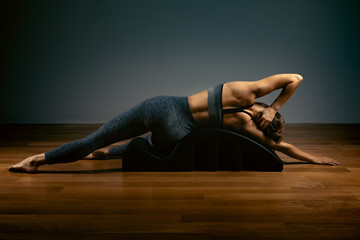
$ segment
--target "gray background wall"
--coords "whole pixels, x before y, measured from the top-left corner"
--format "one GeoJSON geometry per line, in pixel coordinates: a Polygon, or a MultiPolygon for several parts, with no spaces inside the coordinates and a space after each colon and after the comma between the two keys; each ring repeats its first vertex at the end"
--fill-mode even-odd
{"type": "MultiPolygon", "coordinates": [[[[360,123],[359,98],[360,49],[359,6],[356,1],[325,1],[218,0],[197,0],[91,1],[36,1],[1,1],[2,30],[1,49],[0,123],[93,123],[104,122],[142,100],[155,95],[190,95],[225,81],[246,80],[254,81],[276,73],[301,73],[305,79],[292,98],[280,111],[288,122],[299,123],[360,123]]],[[[269,103],[277,96],[273,94],[262,100],[269,103]]]]}

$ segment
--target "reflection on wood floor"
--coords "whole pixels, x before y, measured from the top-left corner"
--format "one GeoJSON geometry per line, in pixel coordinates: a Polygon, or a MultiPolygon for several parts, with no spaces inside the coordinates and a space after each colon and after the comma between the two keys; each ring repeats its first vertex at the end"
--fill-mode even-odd
{"type": "MultiPolygon", "coordinates": [[[[78,124],[70,125],[0,125],[0,239],[7,239],[181,239],[340,239],[360,239],[360,125],[322,124],[287,124],[285,132],[285,140],[309,152],[331,157],[343,162],[341,166],[333,166],[302,164],[286,164],[283,172],[202,172],[130,173],[121,171],[121,160],[82,160],[74,163],[53,165],[41,167],[38,174],[9,173],[6,168],[28,156],[50,150],[65,143],[82,137],[95,130],[100,125],[78,124]]],[[[285,161],[294,162],[286,156],[278,154],[285,161]]]]}

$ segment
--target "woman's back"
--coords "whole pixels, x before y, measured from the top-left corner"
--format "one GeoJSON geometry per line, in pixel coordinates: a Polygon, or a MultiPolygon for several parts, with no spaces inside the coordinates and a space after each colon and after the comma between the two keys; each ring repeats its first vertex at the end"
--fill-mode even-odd
{"type": "MultiPolygon", "coordinates": [[[[222,105],[223,109],[230,109],[232,108],[248,106],[253,104],[255,100],[255,91],[256,82],[246,82],[237,81],[233,82],[223,83],[222,96],[222,105]]],[[[208,104],[208,91],[206,90],[190,96],[188,98],[191,111],[195,120],[199,124],[205,124],[209,121],[208,104]]],[[[224,125],[229,125],[229,123],[235,120],[237,114],[227,114],[227,117],[224,118],[224,125]]]]}

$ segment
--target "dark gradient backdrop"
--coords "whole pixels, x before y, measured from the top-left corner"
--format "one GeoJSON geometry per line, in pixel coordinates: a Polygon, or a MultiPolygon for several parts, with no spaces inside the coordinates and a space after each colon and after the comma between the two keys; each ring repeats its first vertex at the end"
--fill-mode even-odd
{"type": "MultiPolygon", "coordinates": [[[[305,80],[292,98],[281,110],[287,122],[306,123],[360,123],[359,98],[360,62],[359,1],[325,1],[218,0],[149,0],[113,1],[39,0],[17,1],[1,1],[1,72],[0,101],[1,112],[0,123],[83,123],[104,122],[141,100],[157,95],[188,95],[226,81],[243,80],[255,80],[277,73],[301,73],[305,80]]],[[[274,94],[263,100],[270,104],[274,94]]]]}

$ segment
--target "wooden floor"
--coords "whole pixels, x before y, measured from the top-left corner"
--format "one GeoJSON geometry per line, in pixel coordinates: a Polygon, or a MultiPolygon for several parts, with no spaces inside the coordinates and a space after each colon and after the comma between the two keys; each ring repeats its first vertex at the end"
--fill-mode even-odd
{"type": "MultiPolygon", "coordinates": [[[[75,163],[46,166],[40,168],[39,174],[24,174],[7,172],[6,167],[30,155],[46,151],[72,140],[82,137],[96,129],[99,125],[0,125],[0,239],[182,239],[330,239],[360,239],[360,125],[298,124],[287,124],[285,140],[292,143],[309,152],[323,154],[341,161],[344,165],[330,166],[303,164],[285,164],[283,172],[201,172],[129,173],[121,171],[121,160],[83,160],[75,163]]],[[[292,161],[283,155],[279,156],[285,161],[292,161]]]]}

